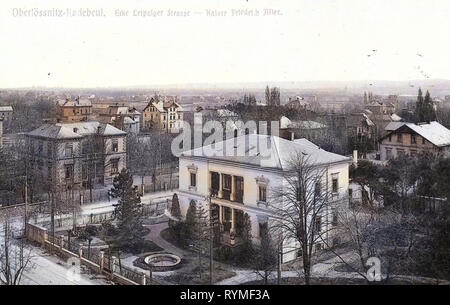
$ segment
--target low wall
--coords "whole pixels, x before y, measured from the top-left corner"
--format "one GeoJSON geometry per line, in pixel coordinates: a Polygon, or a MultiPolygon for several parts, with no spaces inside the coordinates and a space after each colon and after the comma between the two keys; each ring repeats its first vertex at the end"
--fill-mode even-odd
{"type": "Polygon", "coordinates": [[[36,242],[44,246],[46,241],[47,241],[48,237],[47,229],[38,225],[28,223],[26,229],[26,235],[27,239],[31,241],[36,242]]]}
{"type": "MultiPolygon", "coordinates": [[[[42,247],[52,252],[56,252],[60,256],[65,259],[72,258],[77,258],[80,260],[80,264],[86,266],[96,273],[103,274],[107,276],[116,283],[122,285],[138,285],[145,284],[145,280],[138,283],[129,279],[114,271],[115,270],[109,271],[104,268],[104,257],[102,256],[95,258],[99,261],[99,264],[83,256],[83,251],[81,247],[78,253],[72,252],[65,248],[66,242],[63,236],[55,236],[53,243],[50,239],[48,235],[47,229],[37,225],[28,223],[26,229],[26,235],[28,240],[40,243],[42,247]]],[[[146,277],[143,273],[142,278],[146,277]]]]}

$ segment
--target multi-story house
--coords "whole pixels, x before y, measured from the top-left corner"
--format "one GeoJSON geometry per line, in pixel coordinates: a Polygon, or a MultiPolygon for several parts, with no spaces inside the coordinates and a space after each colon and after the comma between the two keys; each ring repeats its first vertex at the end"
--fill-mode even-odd
{"type": "MultiPolygon", "coordinates": [[[[349,165],[351,159],[340,155],[328,152],[305,139],[290,141],[275,136],[252,134],[247,134],[218,143],[193,149],[182,154],[179,159],[179,197],[181,213],[185,215],[190,204],[196,204],[207,205],[209,199],[219,221],[220,225],[220,239],[223,244],[233,246],[235,241],[239,239],[239,234],[245,212],[249,216],[251,224],[251,234],[254,242],[259,243],[262,230],[266,230],[271,227],[273,218],[272,204],[283,204],[275,200],[274,195],[276,190],[287,185],[283,177],[286,172],[290,170],[289,161],[297,154],[310,156],[310,163],[320,169],[326,171],[322,185],[330,189],[330,201],[346,203],[349,179],[349,165]],[[234,147],[231,155],[226,148],[226,155],[221,147],[234,147]],[[246,152],[242,156],[238,152],[246,152]],[[269,153],[263,155],[263,150],[269,153]],[[250,143],[259,143],[255,145],[250,143]]],[[[287,242],[283,246],[283,260],[287,261],[293,259],[297,256],[296,246],[291,243],[287,242]]]]}
{"type": "Polygon", "coordinates": [[[75,100],[65,99],[59,99],[56,103],[56,118],[58,123],[65,123],[76,122],[89,121],[92,111],[92,104],[90,100],[86,99],[80,99],[78,96],[75,100]]]}
{"type": "Polygon", "coordinates": [[[450,130],[446,128],[437,122],[433,121],[429,123],[420,123],[392,122],[385,128],[390,131],[385,136],[380,139],[380,158],[385,161],[391,159],[409,155],[410,156],[416,156],[421,153],[444,154],[448,154],[450,151],[450,130]]]}
{"type": "Polygon", "coordinates": [[[93,107],[93,116],[100,122],[113,125],[115,127],[128,133],[139,133],[140,127],[140,120],[141,114],[134,107],[130,107],[116,103],[115,105],[97,105],[93,107]]]}
{"type": "Polygon", "coordinates": [[[178,132],[182,129],[183,119],[183,110],[182,106],[178,102],[178,98],[174,96],[156,96],[152,97],[150,101],[144,109],[142,119],[142,128],[146,130],[155,129],[170,133],[173,132],[178,132]]]}
{"type": "Polygon", "coordinates": [[[280,120],[280,137],[288,140],[292,140],[301,138],[305,138],[310,141],[313,141],[322,137],[329,131],[326,125],[319,122],[314,121],[310,120],[302,121],[291,121],[288,117],[283,116],[280,120]]]}
{"type": "Polygon", "coordinates": [[[38,128],[26,134],[27,152],[31,167],[43,176],[53,187],[92,186],[97,184],[108,185],[112,183],[113,179],[126,165],[126,133],[110,125],[93,121],[89,122],[45,124],[38,128]]]}
{"type": "Polygon", "coordinates": [[[4,120],[5,121],[10,121],[12,118],[13,110],[12,106],[0,106],[0,119],[4,120]]]}

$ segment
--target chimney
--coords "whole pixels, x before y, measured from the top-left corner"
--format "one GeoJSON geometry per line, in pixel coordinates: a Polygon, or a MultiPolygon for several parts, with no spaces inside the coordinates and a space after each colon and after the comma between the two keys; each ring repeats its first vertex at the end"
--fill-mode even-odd
{"type": "Polygon", "coordinates": [[[357,167],[358,159],[358,152],[357,150],[353,150],[353,164],[356,168],[357,167]]]}

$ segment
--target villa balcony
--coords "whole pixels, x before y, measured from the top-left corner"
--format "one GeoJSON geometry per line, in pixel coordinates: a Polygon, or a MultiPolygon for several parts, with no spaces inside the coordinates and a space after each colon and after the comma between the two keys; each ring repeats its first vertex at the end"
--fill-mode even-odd
{"type": "Polygon", "coordinates": [[[244,178],[239,176],[230,175],[216,172],[210,172],[210,178],[209,182],[211,193],[213,198],[216,198],[226,200],[243,204],[244,196],[244,178]]]}

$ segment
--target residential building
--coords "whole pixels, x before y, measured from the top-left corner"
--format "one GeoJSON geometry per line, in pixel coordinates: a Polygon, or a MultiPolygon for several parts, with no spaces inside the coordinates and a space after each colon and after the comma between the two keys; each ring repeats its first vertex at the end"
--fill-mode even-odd
{"type": "Polygon", "coordinates": [[[443,154],[448,154],[450,150],[450,130],[435,121],[428,123],[421,123],[391,122],[386,128],[389,132],[380,139],[380,154],[381,160],[387,160],[404,156],[415,156],[422,153],[443,154]]]}
{"type": "Polygon", "coordinates": [[[374,138],[375,132],[375,125],[368,115],[364,113],[352,113],[347,116],[347,128],[349,136],[356,140],[357,143],[365,143],[369,142],[374,138]]]}
{"type": "Polygon", "coordinates": [[[93,107],[93,114],[96,120],[103,123],[112,125],[115,127],[128,133],[139,133],[140,127],[140,120],[141,114],[133,107],[129,107],[122,104],[117,103],[113,105],[98,104],[93,107]]]}
{"type": "Polygon", "coordinates": [[[390,115],[394,113],[395,113],[395,106],[392,102],[388,101],[373,101],[373,102],[365,106],[365,108],[369,110],[375,115],[379,115],[386,114],[390,115]]]}
{"type": "Polygon", "coordinates": [[[0,106],[0,119],[4,120],[5,121],[10,121],[12,118],[13,110],[12,106],[0,106]]]}
{"type": "Polygon", "coordinates": [[[67,99],[69,98],[63,99],[59,99],[56,103],[56,118],[58,123],[64,123],[77,122],[88,121],[92,113],[92,104],[90,100],[86,99],[80,99],[78,96],[75,100],[67,99]]]}
{"type": "Polygon", "coordinates": [[[292,140],[301,138],[305,138],[310,141],[313,141],[320,138],[325,135],[328,129],[326,125],[319,122],[314,121],[310,120],[302,121],[292,121],[283,115],[280,120],[280,137],[288,140],[292,140]]]}
{"type": "MultiPolygon", "coordinates": [[[[254,243],[259,243],[262,230],[267,230],[273,223],[273,213],[268,204],[283,204],[273,201],[274,191],[286,184],[282,176],[290,170],[289,161],[298,154],[309,156],[311,164],[327,172],[322,185],[330,188],[330,194],[329,201],[337,204],[348,204],[347,195],[349,179],[348,169],[352,159],[340,155],[328,152],[305,139],[290,141],[275,136],[252,134],[247,134],[218,143],[197,148],[182,154],[179,159],[179,197],[181,213],[185,215],[190,204],[207,204],[207,198],[211,194],[211,203],[220,224],[220,240],[223,244],[232,246],[238,243],[242,228],[242,220],[246,212],[249,216],[251,224],[251,232],[254,243]],[[234,147],[231,153],[224,154],[223,147],[234,147]],[[263,149],[267,154],[262,155],[263,149]]],[[[283,245],[283,261],[293,260],[297,255],[297,246],[291,242],[286,241],[283,245]]]]}
{"type": "Polygon", "coordinates": [[[91,121],[88,122],[45,124],[26,134],[27,153],[30,161],[30,167],[39,172],[55,186],[70,187],[74,186],[108,185],[112,183],[113,179],[126,165],[126,132],[119,130],[112,125],[91,121]]]}
{"type": "Polygon", "coordinates": [[[143,124],[142,128],[146,130],[155,129],[170,133],[171,132],[178,132],[182,129],[183,119],[183,108],[178,102],[178,98],[175,96],[156,96],[151,98],[150,102],[147,105],[143,110],[143,114],[142,119],[143,124]]]}
{"type": "Polygon", "coordinates": [[[309,96],[305,97],[301,96],[296,96],[294,97],[289,97],[287,102],[285,106],[298,110],[312,110],[312,105],[317,103],[317,99],[316,96],[309,96]]]}

